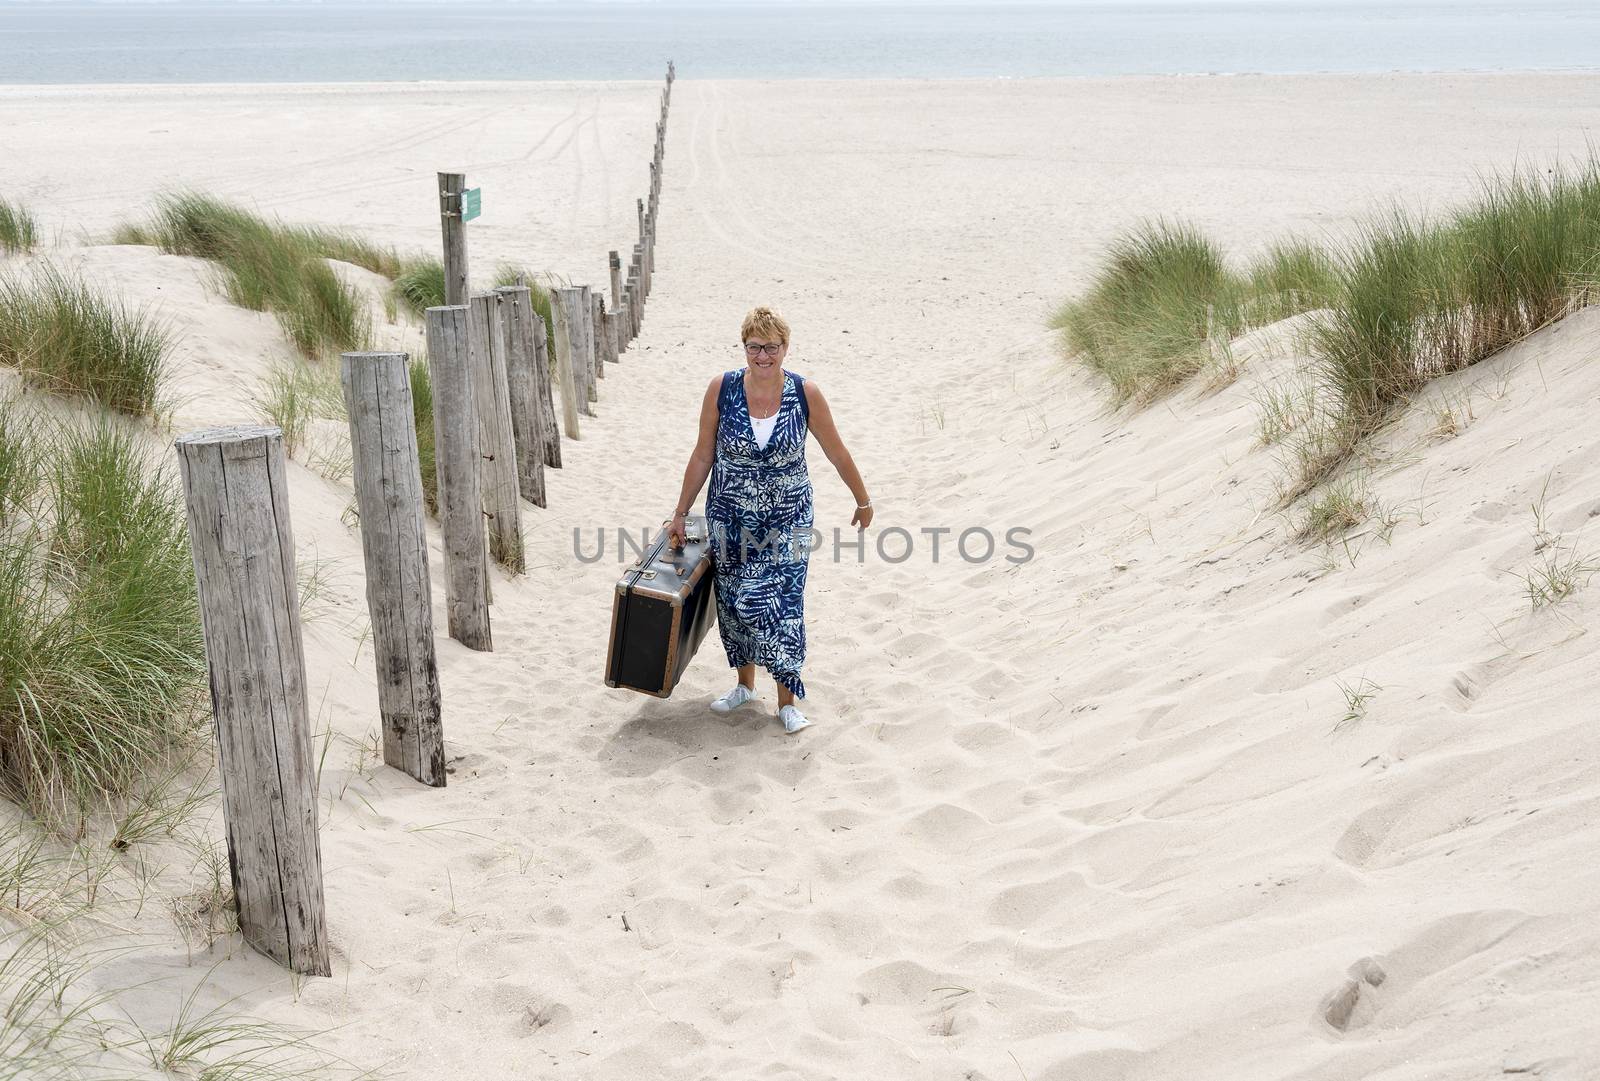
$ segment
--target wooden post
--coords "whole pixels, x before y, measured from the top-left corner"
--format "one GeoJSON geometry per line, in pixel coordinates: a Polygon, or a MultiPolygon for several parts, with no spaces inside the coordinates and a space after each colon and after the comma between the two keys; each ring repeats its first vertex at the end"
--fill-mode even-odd
{"type": "Polygon", "coordinates": [[[638,228],[640,240],[635,250],[642,246],[645,234],[645,211],[643,199],[637,199],[636,204],[637,210],[638,228]]]}
{"type": "Polygon", "coordinates": [[[572,439],[579,439],[578,391],[575,355],[575,341],[577,334],[573,317],[576,302],[571,302],[571,297],[577,294],[577,290],[569,287],[551,289],[551,310],[554,321],[556,354],[556,370],[562,401],[564,435],[572,439]]]}
{"type": "Polygon", "coordinates": [[[477,410],[469,352],[469,312],[466,305],[430,307],[425,312],[428,359],[432,386],[438,502],[446,576],[448,636],[477,651],[493,650],[489,610],[484,520],[480,495],[480,464],[477,410]]]}
{"type": "Polygon", "coordinates": [[[496,289],[503,299],[506,337],[506,365],[511,419],[515,444],[518,481],[522,497],[540,507],[547,507],[544,471],[544,445],[542,403],[538,392],[535,336],[536,315],[532,306],[530,289],[526,286],[511,286],[496,289]]]}
{"type": "MultiPolygon", "coordinates": [[[[554,411],[552,377],[554,360],[549,354],[549,329],[536,310],[532,314],[535,351],[535,384],[539,399],[541,415],[541,435],[543,443],[545,465],[551,468],[562,468],[560,443],[561,435],[554,411]]],[[[555,314],[552,306],[552,319],[555,314]]]]}
{"type": "Polygon", "coordinates": [[[574,313],[574,321],[581,339],[579,358],[584,376],[583,394],[580,398],[580,408],[587,415],[594,416],[589,404],[598,401],[598,394],[593,317],[592,288],[584,284],[578,290],[577,308],[574,313]]]}
{"type": "Polygon", "coordinates": [[[446,305],[463,305],[467,303],[468,285],[468,270],[465,225],[461,218],[462,194],[466,186],[464,173],[438,173],[443,244],[443,257],[446,305]]]}
{"type": "Polygon", "coordinates": [[[525,563],[516,450],[509,394],[506,336],[501,296],[497,293],[473,295],[469,301],[469,352],[478,417],[479,451],[482,458],[480,481],[491,558],[516,575],[525,572],[525,563]]]}
{"type": "Polygon", "coordinates": [[[619,360],[627,345],[626,325],[628,319],[623,302],[621,263],[618,251],[611,250],[608,257],[612,303],[611,310],[613,360],[619,360]]]}
{"type": "Polygon", "coordinates": [[[245,426],[198,431],[181,436],[175,442],[184,489],[217,738],[230,869],[241,933],[252,947],[297,973],[328,976],[330,967],[317,820],[314,767],[282,433],[277,427],[245,426]]]}
{"type": "Polygon", "coordinates": [[[617,317],[615,313],[607,310],[604,299],[600,297],[598,326],[600,331],[600,343],[603,359],[608,364],[613,365],[617,363],[616,335],[617,317]]]}
{"type": "Polygon", "coordinates": [[[649,296],[653,289],[653,231],[654,225],[652,216],[647,213],[646,218],[646,231],[644,240],[641,246],[642,266],[641,278],[645,295],[649,296]]]}
{"type": "Polygon", "coordinates": [[[443,787],[446,783],[440,696],[433,630],[427,539],[407,354],[402,352],[345,352],[341,358],[341,377],[350,425],[354,487],[360,519],[368,603],[377,676],[384,762],[429,786],[443,787]]]}
{"type": "Polygon", "coordinates": [[[644,304],[639,282],[637,268],[631,269],[627,280],[632,337],[637,338],[642,328],[644,304]]]}
{"type": "Polygon", "coordinates": [[[604,299],[599,294],[591,294],[592,309],[591,314],[593,330],[595,372],[598,378],[605,378],[605,363],[607,359],[606,339],[609,335],[609,325],[606,320],[604,299]]]}

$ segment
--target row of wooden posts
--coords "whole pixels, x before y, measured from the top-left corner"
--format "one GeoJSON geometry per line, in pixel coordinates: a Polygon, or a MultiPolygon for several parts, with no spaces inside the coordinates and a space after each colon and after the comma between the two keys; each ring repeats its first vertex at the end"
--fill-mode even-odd
{"type": "MultiPolygon", "coordinates": [[[[213,701],[231,871],[241,933],[251,946],[300,974],[330,974],[306,680],[281,430],[246,425],[187,433],[175,440],[185,492],[213,701]]],[[[449,635],[472,649],[491,650],[487,552],[513,574],[524,570],[521,499],[546,507],[544,468],[562,466],[545,329],[526,283],[468,295],[462,173],[440,173],[447,304],[425,311],[449,635]]],[[[341,355],[341,374],[350,426],[385,762],[429,786],[444,786],[446,769],[422,486],[406,353],[354,352],[341,355]]],[[[639,200],[639,236],[624,280],[618,251],[610,251],[610,307],[587,286],[553,288],[551,302],[564,435],[578,439],[580,415],[592,416],[598,381],[638,335],[655,263],[655,225],[674,66],[668,62],[646,198],[639,200]]]]}

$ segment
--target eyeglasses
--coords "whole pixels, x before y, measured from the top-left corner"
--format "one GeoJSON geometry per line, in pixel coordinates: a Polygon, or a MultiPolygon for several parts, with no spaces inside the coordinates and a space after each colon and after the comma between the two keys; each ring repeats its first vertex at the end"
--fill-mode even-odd
{"type": "Polygon", "coordinates": [[[749,356],[758,356],[764,352],[769,356],[776,356],[783,347],[783,343],[772,343],[746,342],[745,349],[749,356]]]}

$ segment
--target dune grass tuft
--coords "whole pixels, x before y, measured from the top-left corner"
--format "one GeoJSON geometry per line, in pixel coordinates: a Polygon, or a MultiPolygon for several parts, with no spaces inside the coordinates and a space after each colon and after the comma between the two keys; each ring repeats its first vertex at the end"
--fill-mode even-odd
{"type": "Polygon", "coordinates": [[[1342,405],[1342,421],[1360,438],[1382,424],[1395,409],[1432,378],[1471,366],[1595,299],[1600,257],[1600,163],[1592,160],[1575,171],[1517,172],[1484,180],[1476,200],[1446,219],[1432,222],[1396,209],[1369,223],[1345,259],[1338,299],[1312,329],[1312,343],[1326,384],[1336,390],[1342,405]]]}
{"type": "Polygon", "coordinates": [[[36,421],[10,399],[0,398],[0,531],[15,521],[41,482],[44,458],[35,433],[36,421]]]}
{"type": "Polygon", "coordinates": [[[304,239],[308,246],[325,258],[352,264],[391,279],[398,277],[404,266],[404,260],[392,246],[379,245],[352,233],[320,227],[296,227],[286,230],[304,239]]]}
{"type": "Polygon", "coordinates": [[[1245,306],[1249,326],[1266,325],[1309,310],[1326,307],[1337,299],[1340,282],[1339,267],[1328,250],[1303,239],[1296,239],[1272,245],[1248,270],[1245,306]]]}
{"type": "Polygon", "coordinates": [[[403,267],[394,279],[394,290],[409,311],[420,317],[428,307],[445,305],[446,295],[443,266],[441,260],[424,260],[411,261],[403,267]]]}
{"type": "Polygon", "coordinates": [[[433,396],[430,374],[425,356],[411,359],[409,372],[414,424],[417,441],[421,481],[426,509],[429,514],[437,516],[438,510],[436,448],[433,413],[433,396]]]}
{"type": "Polygon", "coordinates": [[[301,360],[289,360],[275,364],[266,375],[256,398],[256,404],[264,420],[282,429],[286,455],[295,458],[304,445],[312,423],[319,419],[342,420],[346,418],[342,389],[337,373],[331,366],[321,366],[301,360]]]}
{"type": "MultiPolygon", "coordinates": [[[[1278,243],[1239,276],[1229,272],[1216,248],[1190,227],[1157,222],[1141,226],[1113,244],[1088,293],[1064,305],[1052,321],[1070,350],[1107,378],[1118,401],[1148,400],[1208,366],[1219,337],[1309,311],[1304,341],[1313,363],[1309,387],[1290,394],[1269,391],[1261,401],[1263,443],[1285,443],[1292,479],[1281,492],[1288,503],[1329,482],[1363,443],[1430,380],[1479,362],[1581,307],[1600,301],[1600,158],[1592,154],[1574,166],[1537,170],[1525,168],[1484,179],[1474,200],[1452,213],[1432,219],[1396,206],[1368,219],[1349,243],[1332,252],[1301,239],[1278,243]]],[[[1313,516],[1313,533],[1346,520],[1340,491],[1327,491],[1327,516],[1313,516]]],[[[1447,434],[1460,428],[1453,413],[1437,427],[1447,434]]]]}
{"type": "Polygon", "coordinates": [[[1051,324],[1062,331],[1068,348],[1109,381],[1119,401],[1148,400],[1181,383],[1205,366],[1209,345],[1220,332],[1230,335],[1242,329],[1242,283],[1227,267],[1219,250],[1192,226],[1160,220],[1144,224],[1115,241],[1086,295],[1061,307],[1051,324]]]}
{"type": "Polygon", "coordinates": [[[0,250],[9,253],[27,253],[36,246],[38,238],[37,224],[31,213],[23,205],[0,198],[0,250]]]}
{"type": "Polygon", "coordinates": [[[327,262],[329,258],[347,259],[371,267],[399,267],[394,253],[341,233],[318,229],[288,227],[265,219],[241,207],[201,193],[179,192],[161,196],[151,224],[121,228],[115,238],[122,243],[153,243],[167,252],[197,256],[216,262],[221,267],[223,290],[231,301],[249,309],[274,312],[296,347],[309,357],[362,347],[370,334],[370,316],[359,292],[341,282],[327,262]]]}
{"type": "Polygon", "coordinates": [[[0,433],[0,459],[32,463],[8,480],[7,511],[0,525],[0,783],[41,819],[69,829],[102,800],[129,791],[151,763],[193,737],[207,675],[183,505],[175,485],[126,425],[109,418],[74,424],[29,416],[14,402],[4,405],[5,427],[0,433]]]}
{"type": "Polygon", "coordinates": [[[20,370],[27,379],[51,391],[86,396],[113,410],[136,415],[152,415],[156,410],[170,342],[164,330],[145,313],[99,295],[82,282],[50,267],[25,277],[0,278],[0,363],[20,370]]]}

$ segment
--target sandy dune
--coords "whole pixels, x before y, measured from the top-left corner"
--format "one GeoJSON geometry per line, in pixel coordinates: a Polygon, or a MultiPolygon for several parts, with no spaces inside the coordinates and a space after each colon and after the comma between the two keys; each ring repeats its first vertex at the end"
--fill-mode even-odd
{"type": "MultiPolygon", "coordinates": [[[[1274,452],[1257,447],[1253,392],[1294,360],[1261,356],[1232,387],[1114,416],[1088,375],[1062,365],[1042,324],[1055,300],[1082,285],[1104,240],[1144,213],[1198,220],[1241,256],[1288,232],[1337,233],[1387,197],[1440,207],[1470,191],[1473,172],[1580,147],[1600,116],[1600,77],[1506,76],[701,84],[680,70],[668,139],[656,284],[641,341],[601,383],[601,402],[550,481],[550,511],[528,510],[530,575],[495,583],[495,655],[439,642],[454,776],[441,792],[358,760],[355,744],[377,731],[357,536],[341,520],[350,489],[295,466],[292,509],[303,555],[333,561],[334,589],[307,630],[317,725],[338,735],[323,773],[323,850],[335,977],[300,984],[237,946],[210,980],[266,1018],[334,1030],[325,1045],[398,1077],[1030,1081],[1600,1077],[1600,925],[1597,589],[1534,612],[1518,579],[1535,563],[1534,503],[1561,543],[1600,559],[1599,314],[1587,312],[1428,392],[1471,402],[1472,423],[1445,439],[1424,404],[1387,436],[1370,485],[1389,518],[1330,548],[1301,546],[1272,504],[1274,452]],[[606,688],[600,678],[616,558],[577,559],[572,531],[648,527],[670,514],[706,380],[735,366],[738,318],[756,302],[784,311],[795,328],[790,366],[823,386],[879,509],[873,535],[899,525],[913,536],[909,559],[815,555],[808,601],[807,732],[784,737],[764,674],[759,707],[722,717],[704,708],[730,681],[712,635],[678,693],[664,702],[606,688]],[[962,560],[953,536],[976,526],[1001,539],[993,559],[962,560]],[[1030,561],[1006,561],[1009,528],[1029,529],[1030,561]],[[1379,688],[1352,721],[1340,685],[1379,688]],[[930,528],[952,529],[933,560],[930,528]]],[[[92,242],[173,178],[299,220],[344,224],[417,249],[436,243],[431,172],[461,167],[486,190],[471,256],[481,271],[504,257],[598,283],[608,247],[629,245],[649,154],[655,85],[620,84],[1,90],[0,193],[29,202],[68,259],[164,312],[182,331],[179,427],[251,417],[250,386],[287,347],[273,322],[209,295],[203,263],[92,242]]],[[[188,957],[155,910],[137,923],[157,940],[114,971],[188,986],[215,957],[188,957]]],[[[814,452],[818,527],[848,531],[851,495],[814,452]]],[[[154,1016],[171,1009],[172,989],[134,1000],[154,1016]]]]}

